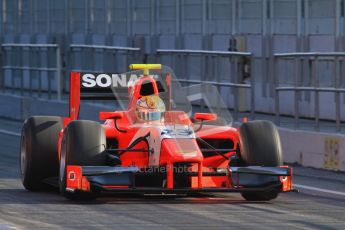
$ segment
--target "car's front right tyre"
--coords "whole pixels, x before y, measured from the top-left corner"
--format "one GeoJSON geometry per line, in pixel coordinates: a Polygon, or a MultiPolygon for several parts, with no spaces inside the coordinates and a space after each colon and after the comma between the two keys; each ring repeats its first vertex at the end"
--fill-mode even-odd
{"type": "Polygon", "coordinates": [[[57,177],[59,165],[57,143],[59,134],[62,128],[62,118],[53,116],[34,116],[25,120],[22,130],[20,148],[20,174],[23,185],[27,190],[32,191],[43,190],[48,187],[44,182],[45,179],[50,178],[57,177]]]}
{"type": "Polygon", "coordinates": [[[97,198],[98,192],[93,190],[88,192],[79,191],[71,192],[66,190],[66,173],[67,165],[92,166],[99,166],[106,165],[106,155],[105,151],[106,145],[106,139],[103,127],[98,122],[82,120],[71,121],[66,128],[65,128],[61,145],[60,167],[59,174],[59,183],[60,193],[67,198],[73,200],[91,200],[97,198]]]}

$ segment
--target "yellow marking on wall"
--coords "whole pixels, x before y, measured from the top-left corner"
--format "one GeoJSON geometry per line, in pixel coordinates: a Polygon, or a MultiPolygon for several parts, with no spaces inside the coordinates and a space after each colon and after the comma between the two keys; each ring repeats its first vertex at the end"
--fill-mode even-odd
{"type": "Polygon", "coordinates": [[[339,163],[340,147],[340,142],[339,138],[331,137],[327,137],[325,138],[324,147],[324,168],[338,170],[340,165],[339,163]]]}

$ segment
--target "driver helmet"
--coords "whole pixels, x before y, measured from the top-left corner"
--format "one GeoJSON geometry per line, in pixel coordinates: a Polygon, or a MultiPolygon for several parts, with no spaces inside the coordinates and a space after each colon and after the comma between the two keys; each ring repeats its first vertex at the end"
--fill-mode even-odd
{"type": "Polygon", "coordinates": [[[159,120],[164,117],[164,115],[166,110],[165,105],[162,99],[157,95],[150,95],[148,96],[144,96],[138,99],[136,106],[136,113],[138,118],[143,121],[155,121],[159,120]]]}

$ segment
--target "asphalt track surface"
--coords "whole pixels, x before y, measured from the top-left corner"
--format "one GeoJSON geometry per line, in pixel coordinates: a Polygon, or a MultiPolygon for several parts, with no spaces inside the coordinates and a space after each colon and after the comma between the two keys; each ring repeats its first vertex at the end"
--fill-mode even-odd
{"type": "Polygon", "coordinates": [[[24,190],[19,179],[18,165],[19,159],[19,141],[20,123],[0,119],[0,229],[345,229],[345,174],[299,167],[295,168],[295,182],[300,189],[300,193],[281,194],[276,200],[268,202],[248,202],[243,200],[239,194],[215,194],[207,196],[192,197],[122,196],[100,197],[97,201],[90,203],[77,203],[69,201],[62,197],[55,191],[34,193],[24,190]]]}

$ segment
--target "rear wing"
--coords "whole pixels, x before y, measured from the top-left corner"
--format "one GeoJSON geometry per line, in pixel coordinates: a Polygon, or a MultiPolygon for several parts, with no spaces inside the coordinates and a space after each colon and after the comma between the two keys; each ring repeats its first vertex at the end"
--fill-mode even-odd
{"type": "Polygon", "coordinates": [[[70,106],[69,117],[73,120],[78,119],[80,107],[80,100],[107,100],[128,99],[128,87],[138,78],[135,75],[129,76],[125,74],[98,73],[70,72],[70,106]]]}
{"type": "MultiPolygon", "coordinates": [[[[132,86],[139,76],[132,74],[99,73],[71,72],[70,75],[70,94],[69,119],[64,123],[66,124],[71,120],[75,120],[79,118],[80,104],[80,100],[107,100],[128,99],[129,91],[129,87],[132,86]]],[[[161,69],[161,64],[131,64],[130,67],[131,70],[143,70],[143,76],[149,75],[149,71],[152,69],[161,69]]]]}

